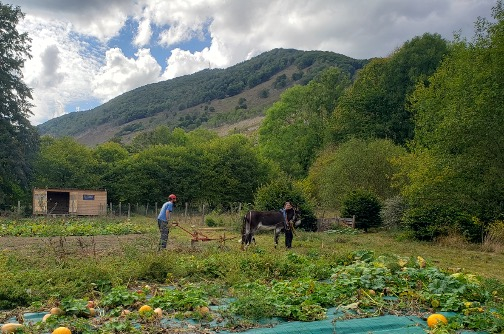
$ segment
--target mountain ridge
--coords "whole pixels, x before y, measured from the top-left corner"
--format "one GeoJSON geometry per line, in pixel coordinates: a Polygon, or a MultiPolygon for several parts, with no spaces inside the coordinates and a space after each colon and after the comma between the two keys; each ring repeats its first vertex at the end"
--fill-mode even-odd
{"type": "Polygon", "coordinates": [[[52,119],[37,126],[40,134],[57,137],[69,136],[86,145],[93,146],[112,139],[128,142],[136,135],[162,125],[172,128],[179,127],[188,131],[201,127],[214,129],[222,135],[226,134],[222,127],[235,132],[247,132],[259,125],[243,121],[256,119],[260,123],[266,109],[280,99],[281,93],[296,84],[306,84],[327,68],[335,66],[348,73],[351,77],[370,60],[351,58],[337,53],[326,51],[303,51],[292,49],[273,49],[250,59],[224,69],[207,69],[191,74],[160,82],[145,85],[124,93],[97,107],[90,110],[74,112],[52,119]]]}

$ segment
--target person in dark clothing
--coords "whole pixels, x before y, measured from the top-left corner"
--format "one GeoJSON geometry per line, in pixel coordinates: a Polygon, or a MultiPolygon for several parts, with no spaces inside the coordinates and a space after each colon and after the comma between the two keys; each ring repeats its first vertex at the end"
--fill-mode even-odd
{"type": "Polygon", "coordinates": [[[284,219],[285,240],[285,244],[286,248],[291,248],[292,246],[293,235],[294,231],[293,232],[294,227],[292,223],[293,222],[288,221],[287,215],[287,211],[292,210],[294,210],[291,203],[288,201],[284,203],[284,207],[281,211],[283,215],[284,219]]]}

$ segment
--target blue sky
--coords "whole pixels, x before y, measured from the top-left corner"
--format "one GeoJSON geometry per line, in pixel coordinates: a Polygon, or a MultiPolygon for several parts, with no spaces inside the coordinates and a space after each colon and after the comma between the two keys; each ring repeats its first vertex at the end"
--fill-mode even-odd
{"type": "MultiPolygon", "coordinates": [[[[113,37],[106,43],[109,48],[119,47],[123,52],[126,57],[131,58],[135,56],[137,49],[131,42],[135,37],[135,35],[139,28],[139,22],[130,17],[127,20],[119,32],[118,35],[113,37]]],[[[152,27],[152,32],[151,43],[149,43],[150,51],[153,56],[161,66],[164,71],[167,65],[166,62],[167,48],[154,42],[159,38],[160,33],[165,30],[171,27],[167,25],[165,26],[156,26],[152,27]]],[[[207,30],[203,30],[200,38],[194,38],[176,43],[171,46],[173,48],[177,48],[194,51],[203,49],[211,46],[211,39],[207,30]]]]}
{"type": "Polygon", "coordinates": [[[29,121],[36,125],[69,112],[91,109],[125,92],[144,85],[196,72],[206,68],[225,68],[275,48],[332,51],[356,58],[386,57],[405,42],[424,33],[438,33],[448,40],[452,40],[456,31],[469,38],[474,34],[474,22],[480,17],[491,18],[491,10],[496,0],[247,0],[34,0],[7,0],[2,3],[17,6],[27,15],[17,28],[32,37],[32,59],[26,61],[23,72],[25,81],[33,90],[35,108],[29,121]]]}

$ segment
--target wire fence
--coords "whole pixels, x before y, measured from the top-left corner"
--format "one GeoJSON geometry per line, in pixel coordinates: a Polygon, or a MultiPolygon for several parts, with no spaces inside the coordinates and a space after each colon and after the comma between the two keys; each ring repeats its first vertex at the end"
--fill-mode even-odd
{"type": "MultiPolygon", "coordinates": [[[[220,213],[222,212],[239,214],[246,206],[241,203],[236,203],[223,205],[213,206],[206,204],[182,203],[184,204],[176,204],[172,215],[178,219],[184,219],[197,217],[201,217],[201,222],[205,224],[205,217],[214,212],[220,213]]],[[[122,203],[120,202],[116,205],[110,203],[107,211],[107,215],[120,217],[123,216],[130,217],[136,215],[140,215],[153,218],[157,217],[161,208],[164,203],[144,204],[136,203],[133,205],[130,203],[122,203]]]]}
{"type": "MultiPolygon", "coordinates": [[[[120,202],[116,203],[100,204],[97,215],[81,215],[73,213],[54,214],[50,210],[44,214],[34,214],[32,203],[27,204],[19,201],[17,207],[12,207],[8,210],[0,211],[0,217],[20,218],[24,218],[36,216],[59,217],[64,216],[97,216],[113,218],[118,218],[123,217],[128,218],[138,216],[146,217],[156,219],[164,202],[146,203],[126,203],[120,202]]],[[[212,221],[212,217],[224,213],[234,217],[233,219],[241,222],[240,215],[253,207],[250,203],[238,203],[227,203],[215,205],[210,205],[206,203],[177,203],[172,214],[172,219],[182,223],[190,222],[200,226],[214,226],[219,224],[212,221]]],[[[355,216],[346,218],[337,216],[326,218],[323,213],[321,218],[316,219],[316,231],[324,231],[332,229],[335,226],[344,226],[356,229],[356,220],[355,216]]]]}
{"type": "MultiPolygon", "coordinates": [[[[102,203],[96,211],[100,213],[96,216],[122,217],[141,216],[150,217],[154,218],[158,216],[160,210],[164,202],[160,203],[125,203],[121,202],[115,203],[110,202],[106,206],[102,203]]],[[[178,218],[185,217],[200,217],[203,223],[206,216],[214,212],[240,213],[242,209],[251,206],[240,203],[229,203],[218,205],[211,205],[204,203],[176,203],[173,214],[178,218]]],[[[55,214],[50,210],[42,214],[34,214],[32,202],[28,204],[18,201],[17,206],[0,212],[0,216],[20,217],[39,216],[47,215],[48,216],[80,216],[77,214],[68,212],[55,214]]]]}

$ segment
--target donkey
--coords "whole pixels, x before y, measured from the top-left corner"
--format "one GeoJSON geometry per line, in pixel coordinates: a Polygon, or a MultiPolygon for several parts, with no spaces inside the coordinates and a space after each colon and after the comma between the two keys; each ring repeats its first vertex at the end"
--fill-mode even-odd
{"type": "Polygon", "coordinates": [[[301,219],[299,211],[293,208],[286,210],[286,220],[281,211],[250,211],[244,216],[242,228],[242,249],[249,245],[253,240],[255,244],[254,235],[258,229],[264,230],[269,230],[274,229],[274,236],[275,248],[277,247],[279,235],[282,231],[288,230],[298,226],[301,224],[301,219]]]}

